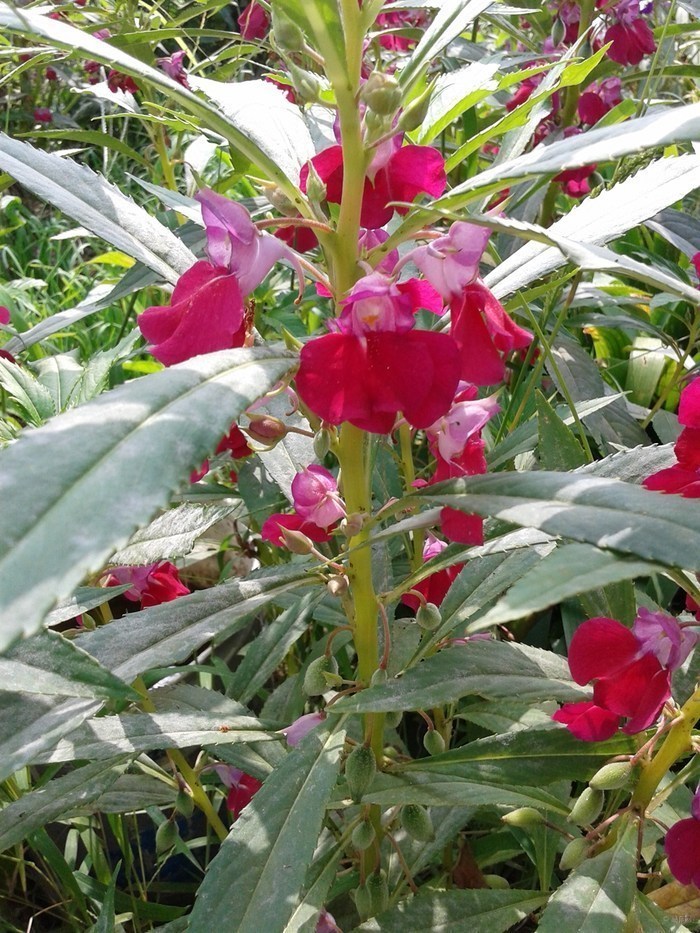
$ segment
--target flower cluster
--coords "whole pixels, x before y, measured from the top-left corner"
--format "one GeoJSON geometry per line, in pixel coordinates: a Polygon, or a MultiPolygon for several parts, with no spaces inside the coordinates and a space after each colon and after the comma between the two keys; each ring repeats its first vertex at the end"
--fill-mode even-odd
{"type": "Polygon", "coordinates": [[[122,594],[127,600],[140,603],[141,609],[168,602],[190,593],[189,589],[181,582],[177,568],[170,562],[162,561],[157,563],[141,567],[131,566],[118,566],[110,568],[106,583],[107,587],[130,584],[130,588],[122,594]]]}

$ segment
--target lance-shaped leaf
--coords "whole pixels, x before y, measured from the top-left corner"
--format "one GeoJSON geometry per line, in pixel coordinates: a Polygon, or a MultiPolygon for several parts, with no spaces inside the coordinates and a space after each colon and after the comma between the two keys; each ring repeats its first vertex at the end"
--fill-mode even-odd
{"type": "Polygon", "coordinates": [[[546,902],[547,895],[540,892],[521,890],[478,890],[424,891],[408,902],[404,901],[387,911],[357,927],[358,933],[426,933],[452,933],[461,928],[467,917],[471,929],[486,933],[502,933],[510,929],[546,902]]]}
{"type": "Polygon", "coordinates": [[[632,558],[619,557],[586,544],[569,544],[558,548],[529,570],[518,580],[487,614],[467,626],[467,631],[471,633],[518,619],[560,603],[564,600],[609,584],[650,575],[661,570],[660,566],[632,558]]]}
{"type": "Polygon", "coordinates": [[[344,732],[315,729],[288,755],[284,766],[275,770],[243,811],[209,868],[197,895],[189,926],[190,933],[210,933],[215,929],[230,929],[242,933],[257,933],[261,930],[282,930],[293,912],[321,830],[325,807],[336,781],[344,738],[344,732]]]}
{"type": "Polygon", "coordinates": [[[37,149],[30,144],[0,134],[0,168],[38,197],[48,202],[115,247],[143,263],[168,282],[175,284],[180,276],[195,262],[196,257],[178,237],[119,190],[89,168],[66,157],[37,149]]]}
{"type": "Polygon", "coordinates": [[[415,494],[420,498],[481,515],[490,515],[521,526],[538,528],[548,533],[635,555],[661,565],[700,571],[700,506],[695,501],[657,493],[612,479],[602,479],[580,474],[561,474],[542,471],[530,473],[505,473],[449,481],[429,487],[424,496],[422,492],[415,494]]]}
{"type": "Polygon", "coordinates": [[[0,3],[0,26],[11,31],[42,38],[53,46],[84,54],[87,58],[96,60],[159,89],[178,104],[184,111],[194,115],[206,127],[222,136],[246,158],[261,169],[271,180],[276,182],[302,213],[308,213],[308,206],[295,184],[291,182],[277,164],[214,106],[202,100],[160,70],[150,66],[119,48],[78,29],[64,21],[54,20],[30,10],[15,8],[6,3],[0,3]]]}
{"type": "Polygon", "coordinates": [[[0,851],[4,851],[47,823],[58,819],[64,814],[89,804],[107,790],[124,771],[129,759],[124,757],[116,763],[112,754],[110,762],[93,763],[75,770],[63,777],[53,779],[46,786],[30,792],[0,810],[0,851]]]}
{"type": "Polygon", "coordinates": [[[114,549],[122,547],[137,528],[145,524],[211,451],[242,411],[291,369],[295,358],[283,349],[257,348],[217,352],[196,358],[150,376],[126,384],[85,405],[57,417],[41,428],[24,434],[16,443],[0,452],[0,494],[3,504],[3,532],[0,549],[0,647],[7,647],[17,636],[34,631],[56,600],[68,595],[88,572],[98,570],[114,549]],[[27,480],[39,467],[44,470],[44,482],[30,485],[27,480]]]}
{"type": "Polygon", "coordinates": [[[563,930],[575,930],[579,933],[598,933],[602,930],[611,933],[622,933],[627,927],[628,918],[633,906],[636,889],[636,852],[637,826],[632,824],[624,828],[613,847],[584,862],[570,874],[564,883],[554,894],[542,915],[538,928],[541,933],[559,933],[563,930]]]}
{"type": "Polygon", "coordinates": [[[331,707],[333,713],[364,712],[387,712],[398,710],[430,708],[452,702],[468,695],[511,698],[581,700],[586,698],[587,692],[572,682],[566,660],[552,653],[522,645],[491,641],[476,641],[446,649],[427,659],[397,679],[391,679],[385,684],[364,690],[354,696],[341,699],[331,707]]]}

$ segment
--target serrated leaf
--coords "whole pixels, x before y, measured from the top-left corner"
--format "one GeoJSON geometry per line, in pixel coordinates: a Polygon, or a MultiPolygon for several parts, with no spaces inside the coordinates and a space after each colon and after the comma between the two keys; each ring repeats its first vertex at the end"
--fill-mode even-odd
{"type": "Polygon", "coordinates": [[[0,167],[35,195],[48,202],[118,249],[142,262],[166,281],[175,284],[180,276],[195,262],[195,256],[173,233],[120,191],[86,166],[54,153],[43,151],[0,133],[0,167]]]}
{"type": "Polygon", "coordinates": [[[391,679],[383,685],[363,690],[355,696],[343,698],[332,706],[333,713],[363,712],[388,712],[396,710],[421,709],[444,705],[469,695],[511,698],[578,700],[585,699],[588,693],[572,682],[566,660],[552,653],[527,646],[495,641],[476,641],[446,649],[410,669],[400,679],[391,679]]]}
{"type": "Polygon", "coordinates": [[[112,754],[109,761],[89,764],[62,777],[53,779],[46,786],[25,794],[0,810],[0,852],[18,843],[41,827],[60,818],[63,814],[90,803],[107,790],[125,770],[129,759],[125,758],[115,760],[116,756],[112,754]]]}
{"type": "Polygon", "coordinates": [[[38,426],[42,424],[56,413],[54,401],[48,389],[40,383],[38,379],[26,370],[5,359],[0,358],[0,386],[17,405],[24,421],[34,426],[38,426]]]}
{"type": "Polygon", "coordinates": [[[502,55],[496,54],[478,62],[471,63],[457,70],[440,76],[436,81],[430,99],[426,116],[417,132],[417,142],[421,145],[428,144],[468,108],[498,89],[499,82],[495,78],[502,63],[502,55]]]}
{"type": "Polygon", "coordinates": [[[544,469],[565,471],[572,470],[585,464],[586,458],[580,445],[574,434],[564,423],[546,399],[541,393],[537,393],[538,444],[540,460],[544,469]]]}
{"type": "Polygon", "coordinates": [[[415,494],[417,498],[481,515],[490,515],[521,526],[538,528],[548,533],[637,556],[649,561],[695,571],[700,570],[700,508],[691,500],[657,493],[616,480],[599,478],[579,473],[561,474],[542,471],[531,473],[505,473],[447,481],[415,494]]]}
{"type": "Polygon", "coordinates": [[[623,933],[627,928],[628,917],[633,907],[636,885],[636,851],[637,827],[633,824],[625,828],[613,846],[592,858],[585,861],[571,873],[562,885],[553,895],[543,913],[538,926],[539,933],[561,933],[562,929],[574,929],[579,933],[598,933],[603,929],[608,933],[623,933]]]}
{"type": "Polygon", "coordinates": [[[261,930],[282,930],[292,914],[320,833],[326,803],[336,781],[344,738],[344,732],[315,729],[289,754],[284,767],[273,772],[240,816],[209,867],[196,899],[189,926],[190,933],[209,933],[213,928],[234,929],[239,933],[257,933],[261,930]],[[235,889],[236,897],[232,899],[229,893],[235,889]]]}
{"type": "Polygon", "coordinates": [[[609,584],[648,575],[663,570],[657,565],[630,558],[619,557],[586,544],[571,544],[560,546],[521,576],[492,609],[483,616],[467,626],[467,632],[471,633],[518,619],[558,604],[564,600],[609,584]]]}
{"type": "Polygon", "coordinates": [[[408,902],[404,901],[387,911],[357,927],[358,931],[389,933],[451,933],[461,928],[467,917],[472,929],[481,933],[504,933],[541,906],[546,900],[546,893],[521,890],[477,890],[424,891],[408,902]]]}
{"type": "Polygon", "coordinates": [[[0,545],[0,646],[6,647],[18,636],[35,630],[56,600],[68,595],[86,573],[97,570],[114,549],[123,546],[136,529],[148,520],[216,444],[243,410],[292,368],[294,357],[284,350],[257,348],[208,354],[126,384],[81,407],[59,416],[0,452],[0,493],[3,503],[3,536],[0,545]],[[28,486],[27,480],[38,463],[52,464],[44,484],[28,486]]]}

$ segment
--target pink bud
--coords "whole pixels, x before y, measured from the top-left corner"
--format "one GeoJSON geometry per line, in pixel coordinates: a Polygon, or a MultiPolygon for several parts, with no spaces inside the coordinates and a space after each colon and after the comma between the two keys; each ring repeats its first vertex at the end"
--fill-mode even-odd
{"type": "Polygon", "coordinates": [[[312,464],[297,474],[292,482],[291,489],[296,512],[306,521],[310,521],[322,528],[328,528],[345,515],[345,509],[339,495],[336,481],[330,472],[320,465],[312,464]]]}
{"type": "Polygon", "coordinates": [[[318,725],[326,719],[325,714],[321,712],[313,712],[315,713],[306,714],[298,718],[291,724],[281,731],[285,736],[290,746],[295,746],[311,731],[318,725]]]}

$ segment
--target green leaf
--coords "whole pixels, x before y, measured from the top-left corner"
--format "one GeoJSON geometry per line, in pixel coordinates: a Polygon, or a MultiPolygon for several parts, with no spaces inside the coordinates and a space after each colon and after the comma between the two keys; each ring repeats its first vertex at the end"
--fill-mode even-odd
{"type": "Polygon", "coordinates": [[[45,620],[46,626],[52,626],[75,618],[80,615],[100,606],[129,589],[131,585],[125,584],[120,586],[108,587],[79,587],[72,596],[60,602],[48,615],[45,620]]]}
{"type": "Polygon", "coordinates": [[[57,633],[46,631],[37,634],[13,646],[0,659],[0,691],[5,692],[97,698],[137,701],[140,696],[133,689],[101,665],[97,661],[75,644],[57,633]]]}
{"type": "Polygon", "coordinates": [[[325,807],[336,781],[345,734],[316,728],[289,755],[283,767],[274,771],[244,810],[209,867],[196,899],[189,926],[190,933],[208,933],[217,928],[235,930],[239,933],[257,933],[261,930],[282,930],[292,914],[320,833],[325,807]],[[235,889],[235,899],[229,895],[235,889]]]}
{"type": "Polygon", "coordinates": [[[540,460],[544,469],[564,471],[572,470],[585,464],[586,458],[580,444],[573,433],[564,423],[543,395],[537,392],[538,434],[539,440],[538,445],[540,460]]]}
{"type": "Polygon", "coordinates": [[[571,873],[563,884],[553,895],[543,913],[538,928],[539,933],[559,933],[563,930],[575,930],[579,933],[599,933],[604,930],[608,933],[623,933],[627,928],[628,917],[632,909],[636,890],[636,851],[637,827],[633,824],[626,827],[612,847],[592,858],[585,861],[571,873]]]}
{"type": "Polygon", "coordinates": [[[542,471],[534,473],[505,473],[446,481],[415,494],[416,498],[486,516],[490,515],[521,526],[538,528],[548,533],[638,556],[649,561],[695,571],[700,570],[700,508],[691,500],[656,493],[627,483],[579,474],[561,474],[542,471]]]}
{"type": "Polygon", "coordinates": [[[89,933],[115,933],[115,895],[117,878],[121,868],[121,860],[114,870],[110,883],[107,888],[100,910],[100,913],[97,921],[91,929],[89,933]]]}
{"type": "Polygon", "coordinates": [[[290,370],[295,358],[282,349],[257,348],[208,354],[126,384],[85,405],[59,416],[0,452],[0,491],[6,528],[0,546],[0,647],[7,647],[18,635],[33,632],[56,600],[68,595],[87,573],[98,570],[113,549],[123,546],[136,529],[146,523],[210,452],[242,411],[290,370]],[[40,463],[51,464],[51,475],[42,485],[27,481],[40,463]]]}
{"type": "Polygon", "coordinates": [[[476,641],[446,649],[408,670],[401,678],[391,679],[385,684],[364,690],[354,696],[343,698],[333,705],[332,713],[365,712],[388,712],[396,710],[421,709],[444,705],[469,695],[539,700],[543,699],[580,700],[587,698],[586,691],[574,684],[571,679],[566,660],[552,653],[522,645],[491,641],[476,641]]]}
{"type": "MultiPolygon", "coordinates": [[[[47,388],[40,383],[38,379],[25,369],[0,357],[0,386],[16,404],[22,419],[32,426],[39,426],[51,417],[56,414],[56,410],[53,398],[47,388]]],[[[16,405],[9,405],[12,410],[16,405]]]]}
{"type": "Polygon", "coordinates": [[[310,883],[308,878],[305,885],[306,891],[298,902],[292,914],[284,927],[284,933],[315,933],[319,914],[326,902],[329,890],[336,879],[338,868],[344,854],[344,849],[343,845],[336,845],[325,857],[322,865],[318,871],[316,862],[312,865],[309,873],[313,879],[310,883]]]}
{"type": "Polygon", "coordinates": [[[639,933],[690,933],[689,929],[678,920],[660,908],[645,895],[637,890],[635,902],[635,918],[637,922],[639,933]]]}
{"type": "MultiPolygon", "coordinates": [[[[0,133],[0,167],[34,194],[47,201],[91,231],[128,255],[138,259],[169,283],[175,284],[180,276],[192,266],[196,258],[178,237],[119,190],[89,168],[65,157],[41,150],[0,133]]],[[[0,5],[0,23],[3,11],[0,5]]]]}
{"type": "Polygon", "coordinates": [[[467,626],[467,632],[471,633],[518,619],[555,605],[574,596],[613,583],[650,575],[661,570],[660,566],[630,558],[620,557],[586,544],[567,544],[559,547],[521,577],[487,614],[467,626]]]}
{"type": "Polygon", "coordinates": [[[360,925],[358,931],[394,933],[452,933],[463,928],[467,918],[471,929],[480,933],[504,933],[540,907],[546,900],[546,893],[521,890],[478,890],[424,891],[409,901],[402,902],[388,911],[360,925]]]}
{"type": "Polygon", "coordinates": [[[441,76],[436,80],[425,118],[417,131],[416,141],[421,145],[427,145],[465,111],[498,89],[499,83],[495,78],[502,63],[502,55],[496,54],[477,62],[473,62],[458,70],[441,76]]]}
{"type": "Polygon", "coordinates": [[[64,127],[60,129],[44,130],[33,130],[31,134],[19,134],[20,139],[30,136],[33,139],[51,139],[63,142],[70,140],[113,150],[117,152],[147,169],[151,168],[150,163],[145,157],[119,138],[106,133],[93,130],[64,127]]]}
{"type": "Polygon", "coordinates": [[[0,812],[0,851],[4,851],[48,823],[57,820],[64,814],[94,800],[110,787],[123,772],[128,762],[127,758],[116,761],[113,754],[110,761],[90,764],[72,771],[67,775],[52,780],[45,787],[29,792],[6,806],[0,812]]]}

